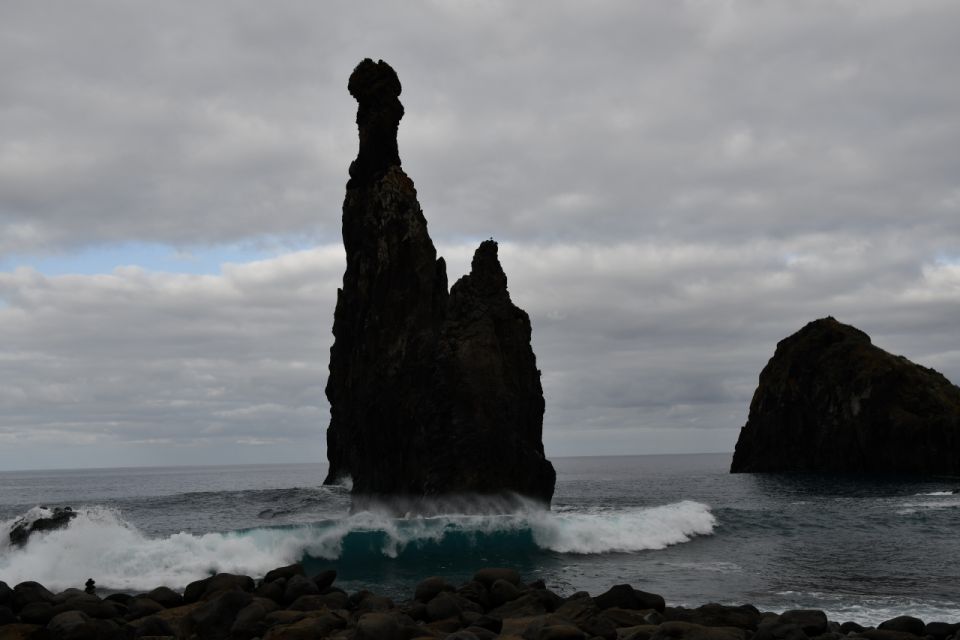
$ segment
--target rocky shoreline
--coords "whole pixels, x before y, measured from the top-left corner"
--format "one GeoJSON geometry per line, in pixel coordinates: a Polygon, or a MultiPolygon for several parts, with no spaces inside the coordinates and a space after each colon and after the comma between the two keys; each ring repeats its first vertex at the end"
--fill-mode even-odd
{"type": "Polygon", "coordinates": [[[217,574],[190,584],[181,593],[162,586],[142,594],[113,593],[101,599],[91,581],[86,590],[70,589],[54,594],[36,582],[23,582],[12,587],[0,581],[0,640],[25,639],[91,640],[144,638],[234,640],[302,640],[327,637],[345,640],[489,640],[495,638],[534,640],[836,640],[960,640],[960,621],[925,621],[907,615],[880,622],[870,628],[851,622],[830,621],[820,610],[797,610],[780,613],[762,612],[750,604],[738,606],[708,604],[695,608],[669,607],[661,596],[620,584],[595,597],[583,591],[563,598],[540,581],[525,582],[515,570],[507,568],[480,568],[469,582],[456,586],[437,576],[420,581],[410,599],[402,602],[364,590],[350,594],[335,585],[336,572],[331,569],[309,577],[299,563],[270,571],[259,581],[244,575],[217,574]]]}

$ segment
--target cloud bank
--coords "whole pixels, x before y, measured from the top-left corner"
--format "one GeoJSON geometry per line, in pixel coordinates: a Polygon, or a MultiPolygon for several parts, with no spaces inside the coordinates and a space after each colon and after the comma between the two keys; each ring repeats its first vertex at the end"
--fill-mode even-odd
{"type": "Polygon", "coordinates": [[[474,245],[490,235],[498,239],[514,300],[530,313],[547,400],[545,442],[550,455],[731,450],[759,373],[780,338],[829,313],[870,333],[878,345],[960,379],[960,179],[960,86],[951,81],[960,51],[960,7],[948,1],[792,4],[748,2],[488,2],[343,5],[313,2],[128,5],[104,0],[80,5],[10,7],[0,33],[0,266],[0,467],[323,459],[327,407],[324,394],[333,303],[344,265],[338,230],[346,169],[356,150],[355,104],[344,88],[351,68],[363,57],[383,58],[396,68],[404,85],[400,150],[452,279],[466,271],[474,245]],[[30,265],[142,242],[200,255],[234,243],[272,247],[262,259],[196,274],[139,267],[136,257],[90,274],[77,256],[77,274],[52,274],[30,265]]]}

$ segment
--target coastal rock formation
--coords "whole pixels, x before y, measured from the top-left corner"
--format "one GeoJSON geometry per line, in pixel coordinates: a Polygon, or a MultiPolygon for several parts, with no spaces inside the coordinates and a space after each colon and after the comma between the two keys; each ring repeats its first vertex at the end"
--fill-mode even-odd
{"type": "Polygon", "coordinates": [[[539,371],[530,345],[531,329],[528,315],[511,302],[494,241],[484,241],[477,250],[470,274],[460,279],[448,294],[445,262],[437,256],[413,184],[400,165],[396,136],[402,113],[399,78],[388,64],[366,59],[354,70],[347,87],[358,103],[359,154],[351,166],[343,210],[343,237],[348,261],[335,311],[329,376],[326,393],[331,406],[331,420],[327,434],[330,484],[350,475],[355,496],[420,498],[467,494],[497,495],[515,493],[550,503],[556,473],[545,457],[541,440],[544,405],[539,371]]]}
{"type": "Polygon", "coordinates": [[[9,538],[11,545],[22,546],[26,544],[31,535],[36,533],[50,531],[67,527],[72,519],[77,515],[70,506],[65,507],[56,507],[51,510],[41,507],[41,513],[35,517],[21,517],[12,525],[9,531],[9,538]]]}
{"type": "Polygon", "coordinates": [[[875,347],[866,333],[829,317],[811,322],[795,334],[779,342],[775,354],[760,374],[759,384],[751,403],[748,420],[740,433],[731,468],[732,472],[890,472],[960,474],[960,389],[937,372],[875,347]]]}

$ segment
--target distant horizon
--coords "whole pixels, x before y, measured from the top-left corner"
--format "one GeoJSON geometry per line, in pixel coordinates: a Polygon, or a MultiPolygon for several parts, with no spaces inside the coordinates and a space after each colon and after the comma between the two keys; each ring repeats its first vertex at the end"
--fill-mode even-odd
{"type": "MultiPolygon", "coordinates": [[[[214,467],[279,467],[286,466],[327,465],[326,460],[318,462],[271,462],[227,463],[150,465],[128,466],[83,467],[39,468],[0,469],[0,473],[63,472],[78,471],[157,469],[198,469],[214,467]]],[[[706,452],[685,452],[651,453],[576,455],[548,456],[548,460],[587,458],[608,458],[688,456],[723,455],[733,455],[733,451],[710,451],[706,452]]]]}

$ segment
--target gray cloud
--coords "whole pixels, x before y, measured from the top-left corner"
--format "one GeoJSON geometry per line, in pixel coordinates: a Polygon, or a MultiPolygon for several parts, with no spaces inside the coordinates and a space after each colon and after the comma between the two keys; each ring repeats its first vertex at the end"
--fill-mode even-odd
{"type": "Polygon", "coordinates": [[[50,277],[27,267],[0,273],[0,435],[7,465],[56,443],[99,450],[111,463],[149,450],[164,461],[320,457],[327,410],[323,396],[333,299],[343,269],[338,229],[346,169],[355,152],[354,102],[346,92],[346,77],[362,56],[387,59],[404,84],[400,150],[452,279],[466,270],[474,244],[495,235],[516,301],[530,312],[548,400],[546,442],[553,454],[731,449],[761,368],[779,340],[814,318],[830,314],[867,330],[879,345],[960,378],[956,325],[960,287],[960,86],[951,81],[960,51],[960,7],[945,0],[817,3],[597,2],[343,4],[300,1],[138,5],[104,1],[7,7],[0,36],[0,259],[27,266],[38,256],[122,243],[157,243],[203,251],[204,246],[275,241],[316,248],[203,276],[153,272],[127,267],[102,275],[50,277]]]}
{"type": "MultiPolygon", "coordinates": [[[[960,378],[960,353],[951,342],[959,309],[960,268],[953,264],[929,264],[897,276],[901,256],[892,248],[878,254],[853,250],[838,236],[831,250],[772,266],[782,254],[800,254],[804,239],[741,248],[706,242],[695,245],[503,244],[501,253],[515,301],[532,315],[535,347],[547,397],[545,443],[551,454],[725,450],[733,445],[761,369],[778,341],[812,318],[833,314],[870,332],[878,345],[960,378]]],[[[190,455],[219,460],[321,457],[328,408],[323,396],[334,295],[342,270],[342,248],[331,245],[245,265],[227,265],[220,276],[192,276],[121,268],[107,275],[49,277],[27,268],[0,275],[0,331],[6,338],[0,357],[0,437],[10,465],[24,447],[66,445],[91,456],[116,463],[149,450],[154,463],[171,463],[190,455]],[[257,453],[239,454],[238,448],[257,449],[257,453]]],[[[473,251],[470,245],[441,246],[455,273],[473,251]]]]}

